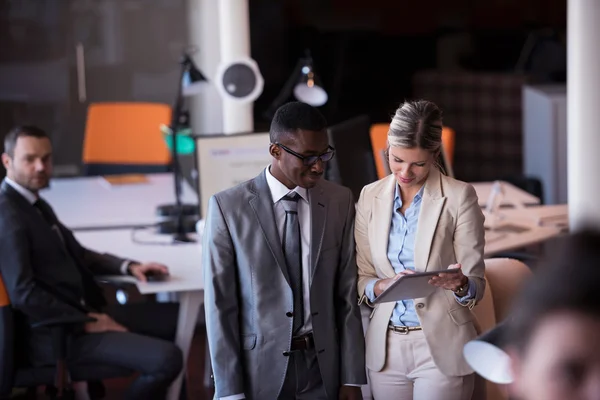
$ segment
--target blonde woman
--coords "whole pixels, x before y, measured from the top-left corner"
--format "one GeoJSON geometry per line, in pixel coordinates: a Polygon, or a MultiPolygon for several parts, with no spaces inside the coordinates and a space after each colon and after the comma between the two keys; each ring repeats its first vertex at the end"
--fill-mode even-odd
{"type": "Polygon", "coordinates": [[[358,201],[355,230],[359,276],[358,289],[361,300],[370,304],[398,277],[416,272],[441,271],[428,282],[437,288],[429,297],[375,305],[366,336],[366,359],[373,395],[376,400],[470,400],[473,390],[474,374],[462,356],[463,345],[476,336],[475,318],[471,310],[484,294],[484,218],[479,206],[476,193],[471,185],[445,176],[439,169],[437,162],[441,149],[442,118],[440,108],[427,100],[402,103],[389,127],[387,156],[392,174],[364,188],[358,201]],[[457,274],[443,274],[446,268],[460,268],[457,274]]]}

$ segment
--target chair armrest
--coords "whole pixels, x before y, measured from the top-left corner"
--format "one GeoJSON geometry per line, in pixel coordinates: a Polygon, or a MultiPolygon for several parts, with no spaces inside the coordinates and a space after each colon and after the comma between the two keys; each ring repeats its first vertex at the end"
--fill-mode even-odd
{"type": "Polygon", "coordinates": [[[104,275],[100,276],[97,276],[96,279],[97,282],[110,285],[117,288],[123,289],[130,288],[136,286],[137,282],[136,278],[130,275],[104,275]]]}
{"type": "Polygon", "coordinates": [[[57,361],[57,371],[60,371],[60,374],[64,373],[64,362],[67,352],[67,339],[69,335],[71,326],[77,324],[82,324],[96,321],[97,319],[84,314],[47,319],[30,325],[33,328],[50,328],[52,339],[52,343],[54,356],[57,361]]]}
{"type": "Polygon", "coordinates": [[[50,319],[45,320],[32,324],[31,327],[35,329],[45,327],[47,328],[64,327],[75,324],[80,324],[97,321],[92,317],[85,315],[76,315],[74,316],[68,316],[50,319]]]}
{"type": "Polygon", "coordinates": [[[531,262],[535,262],[539,261],[539,257],[535,255],[523,252],[509,251],[492,254],[489,258],[510,258],[518,260],[524,262],[530,261],[531,262]]]}

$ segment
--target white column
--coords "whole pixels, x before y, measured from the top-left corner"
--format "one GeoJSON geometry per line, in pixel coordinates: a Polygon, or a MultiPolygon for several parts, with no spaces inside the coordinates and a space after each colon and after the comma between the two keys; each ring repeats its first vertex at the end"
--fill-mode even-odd
{"type": "Polygon", "coordinates": [[[214,79],[220,59],[218,0],[187,0],[188,30],[189,45],[197,47],[198,52],[190,54],[196,65],[209,81],[200,94],[188,98],[192,130],[195,134],[210,133],[223,133],[222,104],[221,97],[214,83],[214,79]]]}
{"type": "Polygon", "coordinates": [[[571,230],[580,228],[588,223],[600,224],[600,180],[596,175],[600,169],[600,48],[598,41],[600,35],[600,0],[568,0],[567,36],[568,43],[567,118],[568,165],[568,201],[570,225],[571,230]]]}
{"type": "MultiPolygon", "coordinates": [[[[220,54],[222,63],[241,58],[250,58],[250,34],[248,4],[248,0],[215,0],[216,5],[218,2],[220,44],[221,52],[220,54]]],[[[223,99],[223,133],[229,133],[246,132],[253,131],[254,127],[253,114],[253,103],[248,103],[244,104],[233,100],[223,99]]]]}

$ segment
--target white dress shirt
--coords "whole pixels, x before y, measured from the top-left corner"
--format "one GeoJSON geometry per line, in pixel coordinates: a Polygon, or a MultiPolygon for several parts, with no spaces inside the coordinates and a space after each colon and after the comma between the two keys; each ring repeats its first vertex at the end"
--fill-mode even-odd
{"type": "MultiPolygon", "coordinates": [[[[5,177],[5,182],[9,185],[20,194],[32,205],[38,200],[38,195],[29,190],[7,177],[5,177]]],[[[125,275],[128,274],[128,268],[132,261],[127,260],[122,263],[120,269],[121,273],[125,275]]],[[[58,234],[60,238],[64,244],[64,239],[58,227],[52,227],[58,234]]]]}
{"type": "Polygon", "coordinates": [[[5,180],[7,184],[8,184],[20,194],[32,205],[37,201],[38,197],[38,196],[29,190],[23,187],[9,178],[5,176],[5,180]]]}
{"type": "Polygon", "coordinates": [[[270,190],[274,205],[273,205],[276,223],[280,239],[283,238],[285,223],[285,208],[280,200],[292,191],[297,192],[301,197],[298,201],[298,219],[300,226],[301,243],[302,265],[302,282],[303,294],[304,316],[304,323],[299,332],[301,334],[307,333],[312,331],[312,323],[310,309],[310,258],[311,224],[309,193],[306,188],[297,187],[291,190],[274,177],[270,172],[270,166],[265,171],[266,179],[270,190]]]}

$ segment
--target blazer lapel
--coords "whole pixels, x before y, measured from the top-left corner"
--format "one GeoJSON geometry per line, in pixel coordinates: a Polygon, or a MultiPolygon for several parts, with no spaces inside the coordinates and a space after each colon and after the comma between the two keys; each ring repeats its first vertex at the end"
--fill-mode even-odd
{"type": "Polygon", "coordinates": [[[377,258],[373,260],[376,268],[379,268],[384,275],[390,278],[394,277],[396,274],[387,256],[390,230],[391,224],[396,181],[394,175],[389,175],[387,183],[379,193],[374,198],[372,207],[373,211],[373,229],[371,242],[373,247],[372,254],[377,258]]]}
{"type": "MultiPolygon", "coordinates": [[[[36,225],[41,230],[45,231],[48,237],[51,237],[54,242],[59,246],[57,247],[66,254],[67,249],[66,249],[64,244],[59,237],[59,233],[53,230],[46,220],[25,197],[18,192],[10,185],[5,181],[2,182],[1,190],[5,192],[21,209],[24,212],[39,220],[36,225]]],[[[58,225],[55,229],[59,229],[58,225]]]]}
{"type": "Polygon", "coordinates": [[[259,176],[254,179],[253,195],[249,201],[260,227],[267,242],[269,248],[276,262],[289,285],[290,281],[278,231],[273,207],[273,201],[266,179],[264,170],[259,176]]]}
{"type": "Polygon", "coordinates": [[[326,224],[327,214],[327,199],[324,195],[322,187],[319,185],[309,191],[309,199],[311,218],[310,257],[311,276],[310,280],[311,284],[314,276],[321,249],[326,224]]]}
{"type": "Polygon", "coordinates": [[[440,172],[436,169],[432,169],[428,178],[425,184],[419,218],[415,243],[415,266],[417,271],[426,271],[427,269],[433,239],[443,207],[446,197],[444,197],[441,189],[440,172]]]}

